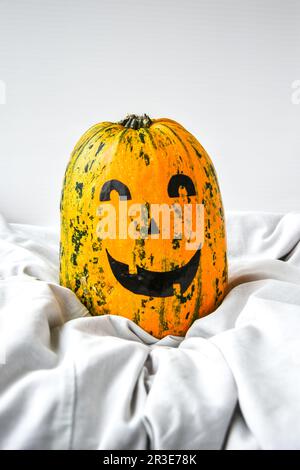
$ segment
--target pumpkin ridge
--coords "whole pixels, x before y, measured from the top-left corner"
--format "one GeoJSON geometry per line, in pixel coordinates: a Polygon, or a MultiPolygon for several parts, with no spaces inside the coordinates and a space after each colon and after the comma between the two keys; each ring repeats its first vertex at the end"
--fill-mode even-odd
{"type": "Polygon", "coordinates": [[[188,155],[189,153],[185,144],[182,140],[180,136],[179,136],[175,130],[163,123],[160,123],[163,127],[169,130],[178,140],[180,142],[186,153],[188,155]]]}
{"type": "MultiPolygon", "coordinates": [[[[86,147],[86,145],[90,143],[92,139],[96,137],[98,133],[105,130],[109,127],[111,126],[111,122],[107,127],[101,129],[101,130],[99,129],[83,143],[81,147],[79,152],[78,154],[76,149],[75,151],[74,149],[74,161],[71,159],[70,163],[73,163],[72,167],[72,171],[73,170],[78,159],[81,155],[86,147]],[[75,154],[77,153],[77,155],[75,154]],[[76,155],[76,158],[75,156],[76,155]]],[[[97,127],[97,124],[96,125],[97,127]]],[[[68,168],[67,169],[68,171],[68,168]]]]}
{"type": "MultiPolygon", "coordinates": [[[[73,153],[74,155],[85,147],[90,141],[92,139],[100,132],[106,129],[110,126],[111,126],[111,123],[107,123],[107,126],[100,126],[100,124],[96,124],[89,129],[85,134],[86,136],[87,134],[88,136],[85,141],[81,143],[78,147],[75,146],[73,153]],[[88,135],[95,127],[96,128],[97,128],[96,132],[90,135],[88,135]]],[[[81,138],[79,141],[80,142],[81,138]]]]}
{"type": "Polygon", "coordinates": [[[144,131],[145,135],[148,135],[154,149],[155,150],[157,150],[157,147],[155,141],[153,137],[153,133],[152,133],[151,129],[147,128],[144,128],[144,131]]]}

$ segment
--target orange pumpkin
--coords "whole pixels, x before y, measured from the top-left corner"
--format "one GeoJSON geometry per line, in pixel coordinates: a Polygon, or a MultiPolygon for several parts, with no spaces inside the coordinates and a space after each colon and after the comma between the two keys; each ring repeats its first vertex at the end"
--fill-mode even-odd
{"type": "Polygon", "coordinates": [[[147,116],[131,115],[119,123],[103,122],[95,125],[84,134],[76,145],[65,173],[61,203],[61,229],[60,278],[61,284],[73,290],[92,315],[112,314],[126,316],[151,334],[159,338],[169,334],[184,335],[191,324],[197,319],[212,312],[221,302],[225,294],[227,283],[226,239],[223,207],[216,175],[212,162],[204,149],[194,137],[178,123],[169,119],[151,119],[147,116]],[[164,230],[162,217],[154,219],[152,212],[161,204],[165,209],[176,207],[183,212],[188,205],[192,210],[186,220],[192,225],[191,220],[195,207],[202,207],[202,243],[198,245],[188,245],[190,235],[179,237],[173,225],[176,215],[170,210],[170,237],[163,237],[164,230]],[[117,226],[113,237],[103,236],[98,224],[103,228],[103,212],[107,207],[115,210],[113,220],[117,226]],[[134,211],[130,212],[130,204],[136,203],[147,209],[145,227],[149,227],[148,233],[142,231],[141,223],[145,218],[135,219],[134,211]],[[122,211],[122,220],[126,227],[131,227],[131,238],[121,225],[121,209],[126,202],[127,212],[122,211]]]}

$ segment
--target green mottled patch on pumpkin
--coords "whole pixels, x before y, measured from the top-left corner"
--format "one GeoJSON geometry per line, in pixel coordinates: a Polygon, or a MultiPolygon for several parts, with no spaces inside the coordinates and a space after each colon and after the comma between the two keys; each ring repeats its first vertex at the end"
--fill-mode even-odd
{"type": "Polygon", "coordinates": [[[219,278],[215,278],[213,282],[215,290],[215,302],[218,303],[218,302],[221,297],[223,293],[222,289],[220,289],[220,282],[219,278]]]}
{"type": "Polygon", "coordinates": [[[81,286],[81,282],[78,276],[78,274],[76,274],[75,281],[75,287],[74,292],[76,293],[79,289],[81,286]]]}
{"type": "Polygon", "coordinates": [[[77,257],[79,253],[80,247],[83,246],[82,239],[87,236],[88,232],[86,229],[81,229],[75,226],[73,227],[72,242],[74,251],[73,252],[71,256],[71,261],[73,265],[77,265],[77,257]]]}
{"type": "Polygon", "coordinates": [[[150,159],[148,155],[149,154],[144,153],[143,149],[141,149],[139,155],[140,158],[143,159],[147,167],[150,163],[150,159]]]}
{"type": "Polygon", "coordinates": [[[93,286],[89,287],[96,293],[96,302],[98,306],[101,306],[106,304],[106,297],[103,291],[103,287],[105,287],[105,282],[102,280],[98,280],[100,281],[95,282],[93,286]]]}
{"type": "Polygon", "coordinates": [[[92,244],[92,250],[95,252],[101,251],[102,249],[102,240],[97,238],[97,243],[95,240],[92,244]]]}
{"type": "Polygon", "coordinates": [[[178,239],[173,239],[172,244],[173,249],[178,249],[180,246],[180,240],[178,239]]]}
{"type": "Polygon", "coordinates": [[[174,294],[176,298],[181,304],[185,304],[188,301],[192,299],[195,289],[195,284],[193,283],[191,287],[191,289],[189,293],[185,295],[183,294],[181,294],[180,290],[175,290],[174,294]]]}
{"type": "MultiPolygon", "coordinates": [[[[180,265],[179,264],[172,261],[170,261],[169,264],[169,269],[165,269],[165,271],[170,271],[168,270],[172,271],[180,268],[180,265]]],[[[182,263],[183,264],[184,264],[183,260],[182,263]]]]}
{"type": "Polygon", "coordinates": [[[133,321],[138,324],[140,323],[140,310],[138,309],[135,313],[134,311],[133,321]]]}
{"type": "Polygon", "coordinates": [[[192,317],[191,324],[196,320],[199,318],[200,308],[201,310],[202,298],[202,273],[201,256],[201,252],[200,250],[200,255],[198,271],[196,277],[197,275],[197,289],[198,293],[196,297],[196,301],[195,306],[192,317]]]}
{"type": "Polygon", "coordinates": [[[135,249],[137,253],[137,255],[141,262],[143,262],[144,261],[146,257],[145,248],[145,239],[141,239],[143,238],[139,239],[136,239],[135,242],[135,249]]]}
{"type": "Polygon", "coordinates": [[[83,183],[81,182],[76,182],[75,188],[75,192],[76,191],[79,198],[82,198],[83,183]]]}
{"type": "Polygon", "coordinates": [[[105,144],[104,142],[101,142],[98,147],[97,152],[96,150],[95,156],[96,156],[100,153],[103,148],[104,148],[105,144]]]}
{"type": "MultiPolygon", "coordinates": [[[[213,190],[212,186],[210,182],[206,182],[205,185],[205,190],[210,192],[209,193],[210,198],[213,198],[213,190]]],[[[212,203],[214,202],[212,201],[211,201],[212,203]]]]}
{"type": "Polygon", "coordinates": [[[150,262],[150,265],[153,266],[154,257],[152,253],[148,258],[150,262]]]}
{"type": "Polygon", "coordinates": [[[168,330],[168,324],[165,318],[165,301],[166,300],[162,299],[159,310],[158,315],[159,313],[159,322],[160,328],[164,331],[168,330]]]}
{"type": "Polygon", "coordinates": [[[192,144],[192,146],[198,158],[201,159],[202,157],[201,153],[200,153],[196,147],[192,144]]]}

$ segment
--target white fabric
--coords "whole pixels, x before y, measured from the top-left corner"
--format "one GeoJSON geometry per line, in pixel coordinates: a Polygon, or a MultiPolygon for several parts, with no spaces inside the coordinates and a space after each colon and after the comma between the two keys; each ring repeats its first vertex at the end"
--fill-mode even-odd
{"type": "Polygon", "coordinates": [[[221,306],[212,314],[195,322],[184,338],[169,337],[158,341],[125,318],[112,316],[92,317],[72,292],[58,285],[58,230],[10,224],[0,218],[0,295],[1,347],[4,364],[0,366],[0,449],[143,449],[289,449],[300,447],[300,214],[228,213],[227,220],[230,272],[230,291],[221,306]]]}

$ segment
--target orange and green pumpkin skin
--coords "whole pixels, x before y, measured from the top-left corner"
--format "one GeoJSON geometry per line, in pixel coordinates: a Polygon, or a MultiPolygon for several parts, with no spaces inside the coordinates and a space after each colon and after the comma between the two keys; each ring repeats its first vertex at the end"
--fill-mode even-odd
{"type": "MultiPolygon", "coordinates": [[[[227,284],[227,269],[226,238],[223,205],[215,171],[209,156],[197,140],[177,122],[166,118],[153,120],[148,127],[129,128],[120,123],[104,122],[95,125],[82,136],[74,149],[65,174],[61,202],[60,284],[73,290],[92,315],[113,314],[129,318],[155,337],[161,338],[169,334],[183,336],[194,321],[214,311],[225,295],[227,284]],[[196,272],[188,288],[182,294],[178,285],[174,284],[172,294],[164,297],[135,293],[121,285],[113,273],[108,258],[108,253],[116,260],[127,265],[131,274],[136,274],[139,268],[155,272],[171,272],[186,265],[196,251],[186,249],[185,240],[140,238],[136,239],[100,239],[97,233],[99,196],[105,182],[116,179],[122,182],[130,190],[131,202],[148,204],[199,203],[204,205],[204,239],[196,272]],[[184,190],[179,192],[178,197],[170,197],[167,190],[170,179],[175,174],[186,174],[194,183],[195,195],[188,196],[184,190]]],[[[119,196],[113,189],[110,194],[110,203],[117,207],[119,196]]]]}

